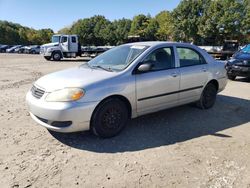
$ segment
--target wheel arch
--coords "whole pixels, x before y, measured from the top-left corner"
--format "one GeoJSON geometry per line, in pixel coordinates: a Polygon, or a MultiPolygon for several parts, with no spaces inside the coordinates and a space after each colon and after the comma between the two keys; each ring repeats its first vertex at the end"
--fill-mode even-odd
{"type": "Polygon", "coordinates": [[[206,85],[210,84],[210,83],[215,85],[217,92],[219,89],[219,82],[215,79],[213,79],[209,81],[206,85]]]}
{"type": "Polygon", "coordinates": [[[130,102],[125,96],[117,94],[113,95],[111,95],[105,98],[99,102],[92,113],[90,121],[90,127],[92,123],[91,124],[93,117],[93,116],[100,105],[104,102],[110,99],[118,99],[124,102],[127,107],[130,119],[132,116],[132,106],[130,102]]]}
{"type": "Polygon", "coordinates": [[[61,58],[63,58],[63,54],[61,50],[58,49],[53,51],[52,50],[51,57],[53,57],[53,54],[57,52],[60,53],[61,58]]]}

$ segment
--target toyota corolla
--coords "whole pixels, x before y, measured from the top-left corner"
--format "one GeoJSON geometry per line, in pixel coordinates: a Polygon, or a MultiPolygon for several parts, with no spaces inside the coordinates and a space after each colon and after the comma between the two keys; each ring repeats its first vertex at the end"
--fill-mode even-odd
{"type": "Polygon", "coordinates": [[[26,99],[31,117],[39,124],[53,131],[62,132],[73,132],[86,130],[90,130],[95,134],[101,137],[111,137],[117,135],[125,126],[130,118],[134,118],[146,114],[177,106],[195,102],[200,108],[205,109],[211,108],[215,103],[217,93],[221,91],[225,88],[227,81],[226,72],[224,64],[216,61],[208,54],[203,50],[191,44],[166,42],[141,42],[122,45],[114,48],[93,59],[87,63],[81,65],[77,67],[49,74],[38,79],[27,94],[26,99]]]}

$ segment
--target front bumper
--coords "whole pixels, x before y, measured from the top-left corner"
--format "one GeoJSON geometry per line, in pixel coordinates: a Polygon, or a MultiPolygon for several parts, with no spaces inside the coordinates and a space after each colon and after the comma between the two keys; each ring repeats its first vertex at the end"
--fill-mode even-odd
{"type": "Polygon", "coordinates": [[[31,117],[39,124],[45,127],[50,130],[58,132],[75,132],[80,131],[89,130],[90,126],[90,120],[93,112],[98,103],[99,102],[88,102],[84,103],[74,102],[47,102],[44,100],[45,96],[40,99],[34,98],[30,91],[26,94],[26,100],[31,117]],[[62,122],[63,126],[57,122],[62,122]],[[67,121],[67,124],[63,123],[67,121]]]}
{"type": "Polygon", "coordinates": [[[40,52],[40,55],[48,57],[51,57],[52,53],[50,52],[40,52]]]}
{"type": "Polygon", "coordinates": [[[241,76],[245,77],[243,76],[249,77],[250,75],[250,67],[244,66],[229,66],[231,67],[227,67],[227,74],[230,75],[237,76],[241,76]]]}
{"type": "Polygon", "coordinates": [[[51,57],[52,53],[53,52],[47,52],[49,51],[45,48],[41,48],[40,51],[40,55],[44,56],[51,57]]]}

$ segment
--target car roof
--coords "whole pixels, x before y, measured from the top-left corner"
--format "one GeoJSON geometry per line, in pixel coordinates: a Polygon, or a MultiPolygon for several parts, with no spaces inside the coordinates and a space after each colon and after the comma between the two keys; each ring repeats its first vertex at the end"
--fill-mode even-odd
{"type": "Polygon", "coordinates": [[[167,44],[168,45],[177,45],[175,44],[186,46],[195,46],[189,43],[174,42],[170,41],[147,41],[145,42],[141,42],[127,43],[129,45],[140,45],[149,46],[153,47],[154,46],[167,44]]]}
{"type": "Polygon", "coordinates": [[[165,45],[172,46],[178,45],[180,47],[185,47],[194,49],[200,52],[206,60],[208,62],[213,62],[214,60],[212,56],[210,55],[204,50],[195,45],[188,43],[179,42],[165,41],[150,41],[146,42],[140,42],[128,43],[124,45],[133,45],[137,46],[135,45],[141,46],[139,45],[145,46],[149,46],[151,48],[157,48],[158,46],[161,47],[165,45]]]}

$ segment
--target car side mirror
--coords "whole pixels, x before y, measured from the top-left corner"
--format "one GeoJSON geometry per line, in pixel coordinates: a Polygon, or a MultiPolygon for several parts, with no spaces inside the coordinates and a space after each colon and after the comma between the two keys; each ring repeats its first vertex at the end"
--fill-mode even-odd
{"type": "Polygon", "coordinates": [[[138,67],[137,71],[138,73],[142,73],[150,71],[152,68],[152,64],[150,63],[145,63],[143,64],[142,64],[138,67]]]}

